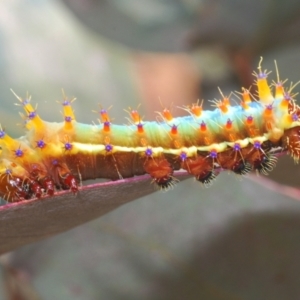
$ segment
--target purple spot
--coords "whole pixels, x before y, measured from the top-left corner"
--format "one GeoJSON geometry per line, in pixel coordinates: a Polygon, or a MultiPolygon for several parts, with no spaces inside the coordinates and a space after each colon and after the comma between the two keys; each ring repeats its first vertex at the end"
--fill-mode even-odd
{"type": "Polygon", "coordinates": [[[206,130],[206,124],[203,120],[200,125],[201,130],[206,130]]]}
{"type": "Polygon", "coordinates": [[[56,166],[57,164],[58,166],[58,160],[54,159],[52,161],[52,165],[56,166]]]}
{"type": "Polygon", "coordinates": [[[215,150],[211,150],[209,156],[214,159],[217,158],[217,151],[215,150]]]}
{"type": "Polygon", "coordinates": [[[29,118],[27,119],[34,119],[36,117],[37,113],[34,111],[30,112],[29,112],[27,117],[29,118]]]}
{"type": "Polygon", "coordinates": [[[138,129],[143,129],[143,124],[142,123],[138,123],[137,126],[138,129]]]}
{"type": "Polygon", "coordinates": [[[266,104],[266,109],[271,111],[273,109],[273,105],[271,104],[267,105],[266,104]]]}
{"type": "Polygon", "coordinates": [[[65,116],[65,121],[67,122],[71,122],[72,121],[72,117],[70,116],[65,116]]]}
{"type": "Polygon", "coordinates": [[[285,92],[284,95],[284,99],[290,101],[292,99],[289,93],[287,92],[285,92]]]}
{"type": "Polygon", "coordinates": [[[21,101],[23,102],[22,103],[24,106],[30,103],[30,100],[29,99],[25,99],[21,101]]]}
{"type": "Polygon", "coordinates": [[[111,152],[113,148],[113,146],[109,144],[105,145],[105,148],[106,152],[111,152]]]}
{"type": "Polygon", "coordinates": [[[102,115],[102,114],[106,114],[107,112],[107,110],[103,109],[102,109],[98,112],[102,115]]]}
{"type": "Polygon", "coordinates": [[[40,167],[36,164],[34,164],[31,166],[33,170],[38,170],[39,168],[40,167]]]}
{"type": "Polygon", "coordinates": [[[187,153],[183,152],[181,152],[180,154],[180,158],[183,162],[184,161],[187,159],[187,153]]]}
{"type": "Polygon", "coordinates": [[[40,141],[36,141],[37,147],[42,149],[43,148],[47,145],[46,144],[43,140],[38,140],[40,141]]]}
{"type": "Polygon", "coordinates": [[[261,73],[258,73],[257,78],[260,79],[266,79],[267,77],[267,73],[263,72],[259,72],[261,73]]]}
{"type": "Polygon", "coordinates": [[[70,105],[70,101],[68,100],[64,100],[62,103],[63,106],[69,106],[70,105]]]}
{"type": "Polygon", "coordinates": [[[6,134],[4,130],[0,130],[0,138],[4,138],[6,134]]]}
{"type": "Polygon", "coordinates": [[[253,116],[249,115],[251,116],[247,116],[247,122],[251,123],[253,120],[253,116]]]}
{"type": "Polygon", "coordinates": [[[261,143],[259,141],[255,141],[254,144],[253,144],[255,149],[260,149],[261,147],[261,143]]]}
{"type": "Polygon", "coordinates": [[[234,150],[236,151],[240,151],[241,149],[241,147],[239,143],[235,143],[233,147],[234,150]]]}
{"type": "Polygon", "coordinates": [[[148,148],[145,150],[145,154],[147,157],[151,157],[153,154],[153,152],[151,148],[148,148]]]}
{"type": "Polygon", "coordinates": [[[14,151],[16,156],[18,157],[22,157],[24,154],[24,153],[20,148],[14,151]]]}
{"type": "Polygon", "coordinates": [[[292,120],[294,121],[298,121],[298,117],[296,113],[295,113],[293,114],[292,115],[292,120]]]}
{"type": "Polygon", "coordinates": [[[12,170],[10,169],[6,169],[5,174],[7,175],[11,175],[12,174],[12,170]]]}
{"type": "Polygon", "coordinates": [[[109,127],[111,123],[108,121],[104,121],[106,122],[103,122],[104,127],[109,127]]]}
{"type": "Polygon", "coordinates": [[[72,149],[72,147],[73,147],[71,143],[67,142],[67,144],[66,142],[64,146],[65,150],[67,150],[68,151],[72,149]]]}

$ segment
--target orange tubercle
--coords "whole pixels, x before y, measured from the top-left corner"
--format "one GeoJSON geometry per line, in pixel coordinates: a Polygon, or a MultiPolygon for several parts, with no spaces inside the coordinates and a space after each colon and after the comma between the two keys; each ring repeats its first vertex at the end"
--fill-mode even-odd
{"type": "Polygon", "coordinates": [[[258,91],[259,100],[263,103],[268,104],[273,102],[275,100],[274,99],[271,92],[270,87],[267,80],[268,74],[266,70],[264,71],[262,71],[261,63],[262,61],[262,57],[258,67],[259,72],[258,74],[254,73],[254,74],[257,78],[257,82],[256,83],[258,91]]]}
{"type": "Polygon", "coordinates": [[[173,119],[173,117],[169,109],[165,108],[162,113],[163,116],[166,121],[172,121],[173,119]]]}
{"type": "Polygon", "coordinates": [[[228,119],[225,125],[225,129],[227,130],[231,130],[233,126],[232,125],[232,121],[229,119],[228,119]]]}
{"type": "Polygon", "coordinates": [[[203,104],[203,100],[199,106],[198,101],[197,103],[193,103],[191,107],[190,106],[189,110],[194,116],[199,117],[201,116],[203,110],[202,106],[203,104]]]}
{"type": "Polygon", "coordinates": [[[178,131],[178,126],[174,124],[171,126],[170,134],[171,132],[171,135],[177,135],[178,131]]]}
{"type": "Polygon", "coordinates": [[[284,95],[284,88],[282,82],[278,82],[275,86],[275,98],[282,98],[284,95]]]}
{"type": "Polygon", "coordinates": [[[132,119],[135,124],[140,122],[141,120],[140,114],[139,114],[137,110],[131,110],[130,113],[130,115],[132,119]]]}
{"type": "Polygon", "coordinates": [[[223,113],[227,113],[228,111],[228,106],[230,105],[229,102],[229,98],[224,98],[223,100],[219,101],[219,104],[218,102],[217,106],[222,112],[223,113]]]}
{"type": "Polygon", "coordinates": [[[143,134],[144,132],[144,127],[142,123],[140,121],[137,125],[137,131],[139,134],[143,134]]]}
{"type": "Polygon", "coordinates": [[[103,109],[102,109],[99,111],[100,117],[101,122],[109,122],[110,120],[107,110],[103,109]]]}
{"type": "Polygon", "coordinates": [[[110,132],[110,122],[108,121],[104,121],[103,124],[103,131],[107,133],[110,132]]]}
{"type": "Polygon", "coordinates": [[[242,96],[243,99],[242,100],[241,105],[245,110],[249,108],[249,103],[251,103],[252,102],[250,97],[250,93],[248,89],[243,88],[242,91],[243,91],[242,96]]]}

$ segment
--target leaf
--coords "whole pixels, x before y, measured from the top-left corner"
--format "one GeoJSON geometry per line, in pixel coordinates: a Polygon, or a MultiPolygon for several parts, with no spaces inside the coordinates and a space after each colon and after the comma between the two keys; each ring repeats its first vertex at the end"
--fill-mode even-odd
{"type": "MultiPolygon", "coordinates": [[[[283,294],[291,295],[290,299],[296,299],[297,288],[291,288],[294,284],[291,278],[299,250],[298,239],[300,206],[298,195],[289,192],[298,192],[273,183],[263,177],[252,177],[240,180],[223,172],[218,177],[213,187],[208,189],[202,188],[194,179],[179,183],[174,190],[166,193],[155,193],[122,206],[97,220],[37,243],[20,248],[10,255],[10,266],[25,272],[42,297],[49,299],[62,299],[63,294],[66,298],[95,299],[95,294],[107,299],[182,299],[185,294],[190,299],[258,299],[267,294],[269,299],[284,299],[283,294]]],[[[44,225],[54,226],[56,220],[45,220],[44,225]]],[[[76,205],[83,206],[85,201],[75,200],[76,205]]],[[[75,214],[64,217],[77,219],[75,214]]],[[[144,185],[140,182],[137,188],[144,185]]]]}
{"type": "MultiPolygon", "coordinates": [[[[115,209],[124,204],[154,192],[155,188],[148,176],[140,176],[140,177],[112,182],[93,184],[84,187],[75,195],[69,192],[61,192],[53,197],[20,202],[6,205],[0,207],[0,254],[13,250],[23,245],[41,240],[42,239],[65,231],[101,216],[115,209]]],[[[185,173],[180,175],[182,178],[186,177],[185,173]]]]}

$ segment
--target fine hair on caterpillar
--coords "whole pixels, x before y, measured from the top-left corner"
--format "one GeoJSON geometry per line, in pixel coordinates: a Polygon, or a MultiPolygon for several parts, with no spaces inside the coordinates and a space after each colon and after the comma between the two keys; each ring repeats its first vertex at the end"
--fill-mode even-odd
{"type": "Polygon", "coordinates": [[[277,82],[268,85],[268,72],[263,70],[259,61],[258,72],[254,72],[257,95],[251,95],[248,89],[243,87],[237,103],[221,93],[221,99],[213,101],[214,109],[206,111],[202,108],[203,101],[197,102],[183,108],[188,114],[183,117],[173,117],[169,108],[164,108],[159,115],[159,121],[145,121],[136,109],[128,108],[129,125],[119,125],[112,122],[107,109],[100,106],[99,115],[99,124],[85,124],[77,122],[71,104],[76,99],[68,99],[63,93],[63,123],[52,123],[42,120],[38,114],[36,106],[32,106],[30,97],[22,98],[15,94],[25,113],[22,116],[26,130],[25,136],[15,139],[9,136],[2,126],[0,129],[1,158],[0,163],[0,196],[9,202],[13,202],[53,195],[59,190],[69,190],[75,194],[80,188],[81,181],[99,178],[115,180],[146,174],[150,175],[157,186],[164,191],[174,187],[177,181],[173,171],[183,169],[204,186],[210,186],[221,170],[228,170],[238,175],[245,175],[252,171],[266,175],[275,167],[278,153],[287,152],[298,162],[300,155],[300,109],[295,100],[292,91],[295,85],[284,88],[285,81],[280,80],[276,63],[277,82]]]}

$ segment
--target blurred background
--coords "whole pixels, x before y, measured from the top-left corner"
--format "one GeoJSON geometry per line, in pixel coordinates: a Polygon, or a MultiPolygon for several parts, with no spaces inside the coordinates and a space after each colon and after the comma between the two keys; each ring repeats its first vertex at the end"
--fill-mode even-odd
{"type": "MultiPolygon", "coordinates": [[[[276,58],[281,78],[296,82],[300,79],[300,2],[293,0],[282,1],[233,0],[2,0],[0,10],[0,80],[1,125],[11,134],[17,137],[25,132],[10,87],[23,98],[29,91],[43,119],[50,121],[61,121],[60,104],[56,102],[62,100],[62,88],[69,97],[76,96],[74,107],[78,122],[96,123],[98,116],[92,112],[100,106],[111,107],[110,113],[116,123],[127,124],[125,109],[142,104],[140,109],[146,120],[153,119],[163,106],[172,107],[175,116],[183,115],[184,111],[177,108],[205,98],[205,109],[211,109],[208,100],[221,98],[217,86],[226,95],[243,87],[249,87],[253,82],[252,71],[257,68],[260,56],[264,56],[263,67],[273,71],[276,58]]],[[[156,193],[128,204],[97,220],[41,242],[26,246],[1,258],[1,280],[0,299],[228,299],[300,299],[298,254],[300,249],[300,204],[287,194],[283,195],[271,184],[263,186],[250,179],[237,179],[234,175],[223,172],[211,189],[204,189],[192,180],[180,183],[175,190],[167,193],[156,193]]],[[[286,185],[300,187],[300,168],[288,157],[282,157],[270,178],[286,185]]],[[[269,78],[277,79],[274,71],[269,78]]],[[[289,191],[287,186],[280,191],[289,191]]]]}

